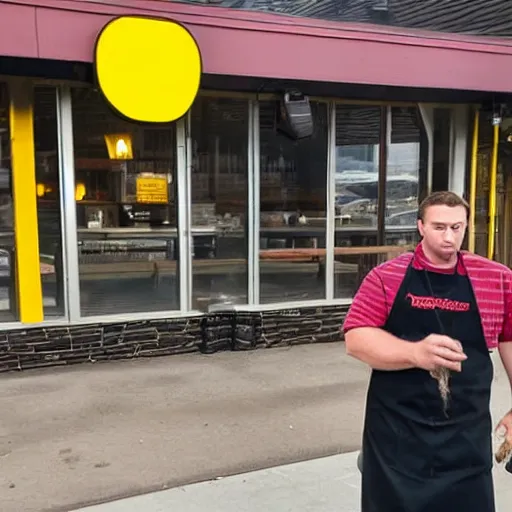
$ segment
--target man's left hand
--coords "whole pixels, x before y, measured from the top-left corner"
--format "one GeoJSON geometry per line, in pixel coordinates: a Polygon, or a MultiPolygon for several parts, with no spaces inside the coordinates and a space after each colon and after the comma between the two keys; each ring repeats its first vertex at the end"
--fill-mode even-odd
{"type": "Polygon", "coordinates": [[[501,420],[496,428],[496,432],[506,438],[509,443],[512,444],[512,410],[510,410],[501,420]]]}

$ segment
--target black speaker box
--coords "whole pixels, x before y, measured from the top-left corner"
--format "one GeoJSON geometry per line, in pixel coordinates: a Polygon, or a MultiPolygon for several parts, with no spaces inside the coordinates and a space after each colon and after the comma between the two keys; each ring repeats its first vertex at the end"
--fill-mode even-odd
{"type": "Polygon", "coordinates": [[[309,98],[297,92],[286,92],[283,96],[279,104],[278,120],[277,125],[277,129],[291,139],[296,140],[313,136],[314,127],[313,118],[309,98]]]}

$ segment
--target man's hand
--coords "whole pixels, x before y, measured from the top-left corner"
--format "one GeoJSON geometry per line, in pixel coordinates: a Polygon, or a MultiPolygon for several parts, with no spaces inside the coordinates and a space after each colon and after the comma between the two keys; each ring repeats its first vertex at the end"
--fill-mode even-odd
{"type": "MultiPolygon", "coordinates": [[[[439,367],[458,372],[462,370],[462,362],[467,358],[462,349],[462,345],[457,341],[449,337],[440,335],[433,334],[418,342],[412,343],[413,359],[416,367],[421,368],[428,371],[432,371],[439,367]]],[[[512,432],[512,415],[511,417],[511,434],[512,432]]]]}
{"type": "Polygon", "coordinates": [[[512,409],[503,417],[496,428],[496,432],[501,436],[507,439],[507,440],[512,446],[512,409]]]}
{"type": "Polygon", "coordinates": [[[507,461],[512,453],[512,409],[501,420],[496,428],[496,432],[499,436],[504,438],[503,442],[499,448],[496,454],[496,461],[499,463],[507,461]]]}

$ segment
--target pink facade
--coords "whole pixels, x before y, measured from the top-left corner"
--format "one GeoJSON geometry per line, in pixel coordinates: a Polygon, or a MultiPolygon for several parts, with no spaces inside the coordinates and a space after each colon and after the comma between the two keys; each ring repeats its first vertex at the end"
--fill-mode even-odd
{"type": "Polygon", "coordinates": [[[195,37],[201,50],[205,74],[308,80],[313,81],[481,91],[512,92],[512,42],[482,37],[462,36],[297,18],[213,7],[195,6],[158,0],[89,1],[77,0],[13,0],[0,4],[0,56],[23,57],[85,62],[92,62],[95,41],[100,31],[109,20],[120,15],[134,15],[163,17],[184,23],[195,37]]]}

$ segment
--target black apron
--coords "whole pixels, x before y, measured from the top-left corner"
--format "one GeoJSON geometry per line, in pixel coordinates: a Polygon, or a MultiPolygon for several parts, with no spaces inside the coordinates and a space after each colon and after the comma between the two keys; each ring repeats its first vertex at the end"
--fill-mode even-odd
{"type": "Polygon", "coordinates": [[[444,334],[461,342],[468,359],[462,363],[462,373],[452,372],[450,383],[451,394],[448,409],[444,408],[436,380],[426,371],[419,369],[399,371],[373,371],[369,386],[363,439],[362,512],[495,512],[492,472],[492,423],[490,413],[490,393],[493,369],[472,287],[468,277],[457,274],[443,274],[414,269],[411,262],[396,298],[384,329],[397,337],[413,342],[421,340],[430,334],[444,334]],[[447,301],[437,301],[437,309],[432,309],[432,297],[447,301]]]}

